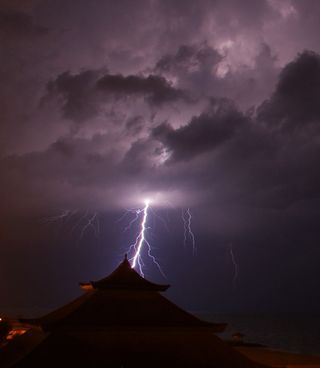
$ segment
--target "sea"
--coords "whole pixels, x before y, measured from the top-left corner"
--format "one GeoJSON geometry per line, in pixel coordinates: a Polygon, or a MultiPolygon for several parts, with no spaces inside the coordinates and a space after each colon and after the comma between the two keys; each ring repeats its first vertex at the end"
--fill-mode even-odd
{"type": "Polygon", "coordinates": [[[268,314],[217,314],[205,312],[194,312],[199,318],[213,322],[226,322],[228,325],[224,333],[218,334],[220,338],[228,340],[232,338],[232,334],[239,332],[245,335],[242,341],[250,343],[260,344],[271,349],[311,355],[320,355],[320,315],[292,315],[278,314],[274,315],[268,314]]]}

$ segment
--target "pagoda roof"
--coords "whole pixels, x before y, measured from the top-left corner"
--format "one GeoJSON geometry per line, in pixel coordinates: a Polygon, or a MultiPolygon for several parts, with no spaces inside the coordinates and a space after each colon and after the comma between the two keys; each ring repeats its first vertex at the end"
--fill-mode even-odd
{"type": "Polygon", "coordinates": [[[126,254],[124,259],[116,269],[108,276],[100,280],[96,281],[91,281],[87,283],[80,283],[81,288],[88,290],[131,290],[166,291],[171,285],[163,285],[154,283],[147,280],[134,270],[127,258],[126,254]]]}
{"type": "Polygon", "coordinates": [[[157,292],[139,291],[135,292],[124,290],[93,290],[86,293],[82,296],[70,303],[40,318],[31,320],[24,320],[23,322],[41,327],[44,331],[48,331],[57,329],[70,330],[110,330],[110,328],[183,328],[204,328],[209,329],[213,332],[222,332],[225,328],[227,324],[219,323],[213,323],[201,320],[179,307],[157,292]]]}
{"type": "Polygon", "coordinates": [[[160,327],[183,328],[187,327],[198,328],[208,328],[213,331],[218,332],[223,331],[226,325],[203,321],[180,308],[158,292],[165,291],[170,285],[161,285],[150,282],[139,275],[131,266],[126,256],[122,263],[108,276],[98,281],[93,281],[80,286],[87,292],[68,304],[38,319],[25,319],[20,321],[25,323],[38,326],[45,330],[60,329],[83,330],[118,328],[133,328],[160,327]]]}
{"type": "MultiPolygon", "coordinates": [[[[38,319],[20,321],[41,328],[43,333],[43,339],[30,351],[19,341],[18,345],[23,347],[26,354],[20,361],[14,356],[12,362],[15,368],[40,367],[56,367],[60,365],[83,367],[91,366],[100,367],[110,366],[153,367],[175,366],[180,367],[200,367],[267,368],[257,363],[253,362],[226,344],[211,332],[223,332],[226,324],[216,324],[203,321],[172,303],[159,292],[165,290],[169,285],[158,285],[146,280],[131,268],[130,264],[126,258],[111,275],[99,281],[82,284],[86,292],[81,296],[70,303],[38,319]]],[[[35,341],[32,328],[29,339],[35,341]]]]}

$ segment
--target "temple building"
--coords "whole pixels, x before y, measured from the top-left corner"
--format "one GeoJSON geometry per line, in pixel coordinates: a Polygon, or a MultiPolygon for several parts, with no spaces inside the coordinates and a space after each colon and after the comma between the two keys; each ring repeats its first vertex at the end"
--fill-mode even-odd
{"type": "Polygon", "coordinates": [[[122,263],[108,276],[100,280],[79,284],[85,293],[74,301],[38,319],[23,319],[20,324],[30,330],[20,337],[20,347],[23,346],[22,353],[16,354],[14,360],[10,363],[7,355],[5,365],[18,368],[29,367],[55,367],[59,366],[80,367],[207,367],[231,368],[262,367],[252,362],[219,339],[214,333],[222,332],[227,325],[206,322],[181,309],[162,295],[170,285],[161,285],[150,282],[135,272],[126,257],[122,263]]]}

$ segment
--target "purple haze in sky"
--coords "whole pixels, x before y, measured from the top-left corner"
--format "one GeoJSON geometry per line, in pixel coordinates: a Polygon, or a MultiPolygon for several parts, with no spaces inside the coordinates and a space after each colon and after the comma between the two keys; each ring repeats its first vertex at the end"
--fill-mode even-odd
{"type": "MultiPolygon", "coordinates": [[[[0,102],[1,241],[0,272],[1,299],[4,305],[56,305],[77,293],[76,282],[105,275],[121,260],[122,252],[135,237],[114,224],[124,208],[139,207],[144,197],[155,198],[154,206],[169,224],[169,232],[155,221],[152,227],[155,251],[172,286],[171,297],[187,307],[220,311],[241,310],[318,310],[320,303],[318,287],[320,250],[320,175],[318,162],[320,155],[320,2],[314,1],[282,0],[122,0],[114,1],[82,0],[72,1],[4,0],[0,6],[1,67],[0,102]],[[39,220],[66,211],[73,213],[100,213],[100,235],[88,232],[77,241],[77,215],[56,227],[45,225],[39,220]],[[191,208],[194,220],[193,229],[197,239],[197,256],[183,246],[183,224],[180,216],[182,208],[191,208]],[[233,284],[234,260],[238,264],[237,283],[233,284]],[[229,257],[231,242],[234,259],[229,257]]],[[[150,266],[147,277],[154,278],[157,271],[150,266]]]]}

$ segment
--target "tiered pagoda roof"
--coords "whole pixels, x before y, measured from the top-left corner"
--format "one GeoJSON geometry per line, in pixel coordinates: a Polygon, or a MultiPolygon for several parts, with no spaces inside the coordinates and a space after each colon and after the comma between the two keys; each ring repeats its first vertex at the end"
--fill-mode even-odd
{"type": "Polygon", "coordinates": [[[85,290],[85,294],[72,302],[53,312],[38,319],[24,321],[36,325],[47,331],[55,328],[74,329],[86,329],[118,327],[152,327],[156,326],[167,327],[187,327],[208,328],[214,332],[222,332],[226,325],[207,322],[201,320],[180,308],[159,293],[168,289],[169,285],[161,285],[150,282],[138,274],[131,266],[126,256],[122,263],[108,276],[98,281],[91,281],[87,283],[80,283],[81,288],[85,290]]]}
{"type": "Polygon", "coordinates": [[[216,324],[203,321],[183,310],[167,299],[162,294],[170,285],[160,285],[150,282],[139,275],[125,258],[115,271],[103,279],[80,284],[86,292],[81,297],[49,314],[37,319],[21,321],[26,326],[33,326],[23,338],[37,344],[27,349],[28,342],[24,346],[24,357],[15,360],[11,367],[19,368],[38,367],[55,368],[60,365],[74,367],[105,367],[158,368],[162,367],[243,368],[262,368],[262,366],[252,362],[219,339],[213,332],[223,331],[225,324],[216,324]]]}

